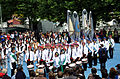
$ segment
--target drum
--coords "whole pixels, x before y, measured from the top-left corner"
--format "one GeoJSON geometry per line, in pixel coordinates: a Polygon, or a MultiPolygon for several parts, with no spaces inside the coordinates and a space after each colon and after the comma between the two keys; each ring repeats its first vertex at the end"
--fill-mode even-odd
{"type": "Polygon", "coordinates": [[[34,70],[34,65],[29,65],[27,66],[28,70],[34,70]]]}
{"type": "Polygon", "coordinates": [[[88,63],[88,59],[87,58],[83,58],[82,61],[84,63],[88,63]]]}
{"type": "Polygon", "coordinates": [[[76,65],[78,65],[82,66],[82,61],[78,61],[77,60],[76,65]]]}

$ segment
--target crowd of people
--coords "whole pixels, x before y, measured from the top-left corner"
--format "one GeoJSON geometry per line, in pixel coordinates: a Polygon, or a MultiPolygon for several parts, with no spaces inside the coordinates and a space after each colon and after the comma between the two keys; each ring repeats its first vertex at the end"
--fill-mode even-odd
{"type": "Polygon", "coordinates": [[[113,68],[112,67],[108,76],[105,66],[107,59],[112,59],[113,57],[113,52],[115,43],[113,37],[112,39],[112,34],[109,34],[107,38],[107,36],[100,35],[102,34],[100,33],[95,32],[93,40],[90,39],[83,35],[85,34],[82,34],[80,38],[81,39],[77,38],[73,39],[69,34],[69,32],[64,32],[60,33],[56,32],[52,32],[42,33],[43,32],[37,33],[31,31],[21,32],[14,31],[16,32],[10,33],[12,34],[6,33],[1,33],[0,38],[0,62],[1,70],[4,68],[8,68],[8,63],[10,63],[11,75],[11,77],[15,77],[17,79],[25,79],[26,77],[23,71],[23,64],[24,62],[27,63],[27,67],[29,71],[30,78],[33,79],[37,75],[39,76],[35,78],[38,79],[41,77],[41,79],[47,79],[44,77],[48,76],[45,74],[48,73],[49,79],[57,79],[55,78],[61,79],[65,78],[63,79],[77,79],[75,78],[81,79],[85,79],[84,71],[86,71],[88,67],[87,66],[88,64],[90,69],[91,68],[91,73],[88,77],[88,79],[98,79],[100,78],[98,74],[97,76],[97,70],[94,68],[91,67],[94,65],[95,67],[98,63],[98,59],[99,59],[100,67],[102,75],[102,77],[108,77],[111,79],[113,79],[113,73],[115,78],[120,72],[119,73],[120,65],[117,65],[118,69],[118,74],[117,71],[113,68]],[[17,73],[15,73],[15,71],[17,68],[17,73]],[[35,67],[36,65],[36,69],[35,67]]]}

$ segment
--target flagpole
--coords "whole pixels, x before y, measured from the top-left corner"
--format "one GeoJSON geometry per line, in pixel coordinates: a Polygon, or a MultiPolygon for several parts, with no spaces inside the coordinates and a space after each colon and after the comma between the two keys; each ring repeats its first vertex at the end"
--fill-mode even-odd
{"type": "Polygon", "coordinates": [[[2,22],[2,14],[1,3],[0,5],[0,12],[1,22],[1,26],[3,29],[2,22]]]}

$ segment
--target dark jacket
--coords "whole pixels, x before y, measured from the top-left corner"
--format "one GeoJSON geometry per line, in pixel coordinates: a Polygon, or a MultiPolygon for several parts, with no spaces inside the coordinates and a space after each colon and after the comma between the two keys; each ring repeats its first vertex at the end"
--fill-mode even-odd
{"type": "Polygon", "coordinates": [[[15,78],[18,79],[25,79],[26,77],[24,72],[22,71],[18,71],[16,74],[15,78]]]}

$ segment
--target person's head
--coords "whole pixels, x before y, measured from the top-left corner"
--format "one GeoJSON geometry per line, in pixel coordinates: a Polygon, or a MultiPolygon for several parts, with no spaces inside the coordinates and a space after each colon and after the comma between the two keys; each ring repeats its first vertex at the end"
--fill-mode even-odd
{"type": "Polygon", "coordinates": [[[31,70],[29,71],[30,77],[35,77],[36,75],[34,71],[35,70],[31,70]]]}
{"type": "Polygon", "coordinates": [[[72,68],[71,67],[68,71],[70,72],[68,72],[69,76],[74,74],[72,73],[74,72],[72,68]]]}
{"type": "Polygon", "coordinates": [[[106,37],[104,37],[104,42],[106,39],[106,37]]]}
{"type": "Polygon", "coordinates": [[[91,42],[90,38],[89,40],[88,38],[87,43],[90,44],[91,42]]]}
{"type": "Polygon", "coordinates": [[[17,71],[23,71],[23,68],[20,64],[17,69],[17,71]]]}
{"type": "Polygon", "coordinates": [[[15,53],[15,48],[13,46],[12,50],[12,53],[15,53]]]}
{"type": "Polygon", "coordinates": [[[118,71],[119,69],[120,71],[120,64],[118,64],[116,66],[118,71]]]}
{"type": "Polygon", "coordinates": [[[92,68],[91,70],[92,74],[96,74],[97,73],[97,69],[96,68],[92,68]]]}
{"type": "Polygon", "coordinates": [[[59,55],[59,53],[57,52],[55,52],[55,57],[58,57],[59,55]]]}
{"type": "Polygon", "coordinates": [[[109,75],[110,78],[114,79],[117,74],[117,70],[116,72],[115,68],[112,67],[110,70],[109,75]]]}
{"type": "Polygon", "coordinates": [[[55,79],[55,75],[52,71],[50,72],[49,73],[49,79],[55,79]]]}
{"type": "Polygon", "coordinates": [[[58,74],[58,78],[62,78],[63,76],[63,72],[59,71],[58,74]]]}
{"type": "Polygon", "coordinates": [[[64,71],[64,77],[69,76],[69,68],[66,68],[64,71]]]}
{"type": "Polygon", "coordinates": [[[38,72],[39,76],[44,76],[44,69],[37,69],[37,74],[38,72]]]}
{"type": "Polygon", "coordinates": [[[103,69],[101,70],[102,78],[107,78],[108,76],[107,69],[103,69]]]}

